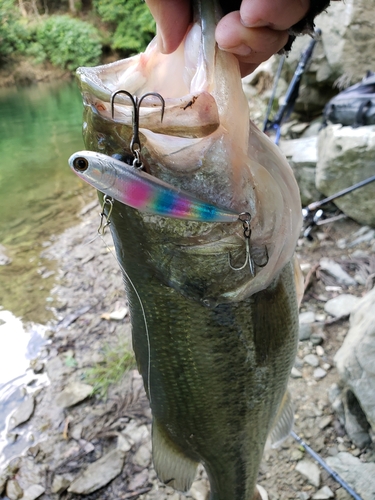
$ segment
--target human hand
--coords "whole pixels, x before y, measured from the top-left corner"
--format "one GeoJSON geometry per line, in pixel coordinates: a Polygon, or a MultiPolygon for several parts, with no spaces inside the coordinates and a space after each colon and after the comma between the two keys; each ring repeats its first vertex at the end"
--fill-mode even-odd
{"type": "MultiPolygon", "coordinates": [[[[285,46],[288,40],[288,29],[299,21],[304,18],[310,7],[310,0],[242,0],[240,10],[231,12],[223,17],[218,24],[216,30],[216,41],[221,49],[235,54],[239,61],[242,76],[249,75],[262,62],[266,60],[285,46]]],[[[186,32],[191,21],[191,5],[190,0],[146,0],[151,12],[155,19],[158,27],[158,41],[161,52],[166,53],[172,53],[179,46],[186,32]]]]}

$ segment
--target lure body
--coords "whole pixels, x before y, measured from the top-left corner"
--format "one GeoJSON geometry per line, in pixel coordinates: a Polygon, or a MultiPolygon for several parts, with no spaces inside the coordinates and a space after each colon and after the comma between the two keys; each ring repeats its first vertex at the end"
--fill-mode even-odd
{"type": "Polygon", "coordinates": [[[100,153],[89,151],[81,151],[72,155],[69,159],[70,168],[82,179],[100,191],[124,204],[140,211],[165,217],[204,222],[234,222],[238,220],[238,213],[228,209],[218,207],[200,200],[185,192],[165,182],[134,167],[109,156],[100,153]]]}

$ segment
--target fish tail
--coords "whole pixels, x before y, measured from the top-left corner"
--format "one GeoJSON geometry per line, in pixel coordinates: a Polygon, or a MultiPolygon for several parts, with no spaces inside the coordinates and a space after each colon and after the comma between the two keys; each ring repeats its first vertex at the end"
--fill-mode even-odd
{"type": "Polygon", "coordinates": [[[169,438],[163,430],[155,418],[152,425],[152,437],[153,459],[155,470],[160,480],[166,484],[178,490],[186,492],[190,489],[195,477],[198,463],[185,455],[169,438]]]}

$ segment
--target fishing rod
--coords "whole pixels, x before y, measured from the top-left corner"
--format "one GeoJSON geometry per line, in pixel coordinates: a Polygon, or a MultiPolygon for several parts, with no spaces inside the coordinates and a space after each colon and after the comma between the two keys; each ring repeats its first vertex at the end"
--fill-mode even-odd
{"type": "MultiPolygon", "coordinates": [[[[306,207],[302,209],[302,213],[305,226],[303,236],[311,240],[311,236],[310,234],[314,226],[322,224],[321,219],[323,215],[323,210],[321,210],[321,207],[338,198],[343,196],[372,182],[375,181],[375,175],[368,178],[331,195],[324,199],[319,201],[312,202],[306,207]]],[[[331,220],[338,220],[335,217],[331,220]]]]}
{"type": "MultiPolygon", "coordinates": [[[[294,106],[299,94],[299,90],[302,76],[311,57],[315,46],[320,37],[321,33],[321,29],[316,29],[314,32],[314,36],[306,49],[302,53],[291,82],[286,92],[284,104],[279,109],[273,119],[274,120],[269,120],[267,115],[263,127],[263,132],[268,133],[266,132],[276,131],[275,144],[279,143],[281,132],[281,124],[289,117],[293,110],[294,106]]],[[[272,107],[272,103],[275,95],[273,91],[267,113],[269,113],[272,107]]],[[[280,63],[279,66],[281,72],[280,63]]]]}
{"type": "Polygon", "coordinates": [[[349,484],[340,477],[339,474],[329,467],[329,465],[311,448],[292,430],[290,434],[315,460],[334,478],[334,480],[340,484],[355,500],[362,500],[362,498],[351,488],[349,484]]]}

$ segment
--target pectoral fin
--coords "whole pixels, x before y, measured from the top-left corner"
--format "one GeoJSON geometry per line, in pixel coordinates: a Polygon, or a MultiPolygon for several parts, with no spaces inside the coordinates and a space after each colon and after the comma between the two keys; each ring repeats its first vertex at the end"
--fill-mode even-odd
{"type": "Polygon", "coordinates": [[[288,390],[285,393],[275,418],[274,423],[268,438],[268,441],[271,447],[274,448],[278,447],[289,435],[292,429],[294,420],[294,411],[291,396],[288,390]]]}
{"type": "Polygon", "coordinates": [[[166,435],[160,427],[154,418],[152,429],[152,442],[154,466],[157,474],[160,480],[169,486],[181,491],[188,491],[190,488],[195,477],[198,463],[192,460],[182,453],[166,435]]]}

